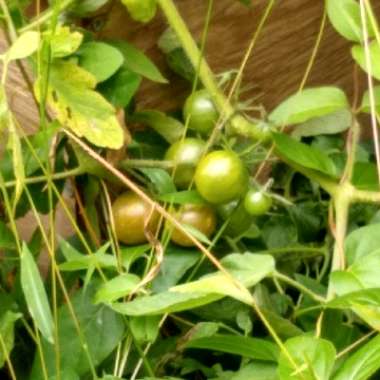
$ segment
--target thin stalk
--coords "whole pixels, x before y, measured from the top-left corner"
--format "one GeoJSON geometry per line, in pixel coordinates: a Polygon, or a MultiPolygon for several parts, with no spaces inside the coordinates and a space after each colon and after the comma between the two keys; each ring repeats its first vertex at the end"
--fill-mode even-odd
{"type": "MultiPolygon", "coordinates": [[[[71,169],[67,171],[53,174],[50,176],[50,180],[60,180],[81,175],[85,173],[80,167],[76,167],[78,168],[71,169]]],[[[26,186],[27,185],[48,182],[49,180],[48,176],[44,175],[39,176],[26,178],[24,182],[26,186]]],[[[17,181],[14,180],[5,182],[4,183],[5,188],[11,188],[15,186],[16,186],[16,182],[17,181]]]]}
{"type": "Polygon", "coordinates": [[[213,100],[220,114],[220,120],[229,121],[232,131],[243,136],[250,137],[257,140],[261,140],[265,137],[262,130],[255,124],[250,122],[240,115],[235,115],[236,111],[228,99],[218,86],[217,82],[214,75],[207,62],[202,55],[187,26],[174,4],[173,0],[157,0],[158,3],[172,29],[176,32],[182,46],[194,67],[198,69],[199,77],[213,100]]]}
{"type": "Polygon", "coordinates": [[[295,288],[301,292],[309,296],[314,300],[320,303],[324,303],[325,299],[312,291],[298,282],[287,276],[279,272],[275,272],[273,276],[274,278],[279,280],[295,288]]]}
{"type": "MultiPolygon", "coordinates": [[[[55,10],[54,8],[50,8],[47,10],[38,17],[36,18],[27,25],[22,28],[18,29],[20,33],[24,33],[26,31],[34,29],[49,21],[53,16],[54,18],[55,10]]],[[[60,5],[59,10],[59,12],[61,12],[68,8],[75,0],[63,0],[60,5]]],[[[3,1],[5,0],[0,0],[3,1]]]]}

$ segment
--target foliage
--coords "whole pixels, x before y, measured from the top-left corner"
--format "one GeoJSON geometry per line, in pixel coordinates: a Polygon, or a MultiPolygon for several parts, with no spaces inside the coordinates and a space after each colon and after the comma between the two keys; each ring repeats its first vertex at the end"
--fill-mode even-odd
{"type": "MultiPolygon", "coordinates": [[[[368,126],[367,114],[379,121],[380,87],[371,85],[363,94],[356,87],[354,106],[343,90],[329,83],[319,87],[301,88],[270,111],[253,99],[253,108],[239,99],[245,80],[233,71],[214,76],[203,54],[206,39],[195,41],[172,0],[120,0],[132,19],[146,25],[160,12],[170,26],[156,42],[166,58],[165,76],[145,53],[126,40],[101,40],[78,24],[114,4],[106,0],[84,1],[72,0],[50,1],[46,11],[31,19],[26,11],[30,1],[0,1],[1,19],[11,43],[0,56],[2,70],[0,94],[0,185],[0,377],[5,379],[52,380],[161,380],[291,380],[362,380],[379,378],[380,372],[380,219],[377,205],[380,200],[376,144],[360,139],[360,131],[368,126]],[[39,129],[29,136],[24,133],[5,87],[12,84],[8,68],[21,60],[30,67],[25,76],[39,109],[39,129]],[[187,79],[188,100],[201,93],[197,107],[187,105],[171,113],[141,107],[137,97],[141,84],[148,81],[170,87],[177,78],[170,71],[187,79]],[[127,210],[114,201],[127,190],[137,200],[124,221],[127,210]],[[26,237],[20,232],[18,222],[27,214],[34,234],[26,237]],[[185,139],[200,142],[177,154],[168,154],[185,139]],[[61,236],[57,219],[63,213],[71,236],[61,236]],[[139,237],[137,245],[122,239],[120,231],[127,230],[139,237]],[[186,222],[181,224],[178,216],[186,210],[186,222]],[[225,96],[224,89],[235,89],[232,97],[225,96]],[[213,228],[202,228],[209,216],[213,228]],[[207,209],[207,214],[195,214],[199,209],[207,209]]],[[[380,80],[380,30],[369,1],[326,0],[325,14],[338,35],[352,43],[351,58],[370,80],[380,80]]],[[[250,0],[240,0],[236,6],[249,12],[250,0]]],[[[266,15],[274,3],[269,2],[266,15]]]]}

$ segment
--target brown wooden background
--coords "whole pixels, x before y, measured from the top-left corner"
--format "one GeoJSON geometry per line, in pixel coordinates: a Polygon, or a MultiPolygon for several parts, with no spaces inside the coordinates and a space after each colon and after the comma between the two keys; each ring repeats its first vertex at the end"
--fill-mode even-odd
{"type": "MultiPolygon", "coordinates": [[[[255,96],[261,94],[260,100],[269,110],[290,94],[298,89],[312,52],[318,33],[323,15],[324,0],[278,0],[261,34],[244,73],[244,85],[255,85],[255,90],[250,95],[255,96]]],[[[137,98],[139,108],[158,108],[166,111],[180,106],[189,89],[189,84],[170,73],[156,44],[159,36],[167,27],[162,15],[158,14],[152,23],[145,25],[132,21],[119,1],[115,1],[85,23],[89,27],[102,25],[101,30],[97,32],[99,38],[118,38],[125,39],[142,49],[151,57],[170,80],[170,84],[155,84],[145,80],[137,98]]],[[[238,68],[268,2],[267,0],[254,0],[251,8],[244,7],[236,0],[214,0],[214,4],[206,51],[207,59],[215,72],[238,68]]],[[[353,91],[353,62],[350,56],[350,44],[338,35],[327,22],[319,50],[307,83],[308,86],[329,84],[340,86],[351,95],[353,91]]],[[[28,129],[38,126],[38,119],[34,104],[15,65],[8,82],[12,105],[18,116],[20,123],[28,129]]],[[[203,28],[207,5],[207,0],[177,0],[176,3],[194,35],[200,39],[203,28]]],[[[380,1],[372,2],[380,14],[380,1]]],[[[1,52],[5,46],[2,38],[0,45],[1,52]]],[[[360,84],[365,85],[364,75],[360,84]]]]}

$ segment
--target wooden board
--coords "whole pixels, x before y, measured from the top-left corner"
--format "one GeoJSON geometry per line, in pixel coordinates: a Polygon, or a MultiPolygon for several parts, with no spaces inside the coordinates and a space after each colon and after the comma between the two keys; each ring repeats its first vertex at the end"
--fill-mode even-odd
{"type": "MultiPolygon", "coordinates": [[[[289,1],[277,1],[275,6],[260,35],[244,72],[244,85],[254,86],[254,90],[247,95],[254,97],[260,95],[260,100],[264,105],[269,110],[298,89],[310,59],[319,30],[323,15],[324,1],[318,0],[293,0],[289,1]]],[[[166,64],[163,56],[157,47],[157,39],[167,26],[163,17],[159,12],[154,21],[146,25],[132,21],[119,1],[114,1],[112,6],[108,7],[86,23],[87,27],[97,29],[98,38],[115,38],[128,40],[146,52],[158,65],[166,77],[170,80],[170,84],[156,84],[145,80],[137,98],[137,108],[156,108],[166,111],[180,107],[190,88],[189,84],[171,73],[166,64]]],[[[250,9],[235,0],[216,0],[214,4],[207,42],[206,56],[215,73],[238,68],[267,5],[268,0],[254,0],[250,9]]],[[[350,44],[338,35],[327,22],[316,58],[307,82],[307,86],[334,85],[341,87],[351,96],[353,92],[353,77],[354,65],[350,55],[350,44]]],[[[21,124],[28,130],[38,126],[38,114],[32,98],[29,94],[16,66],[13,65],[8,82],[12,106],[21,124]]],[[[194,35],[199,40],[204,26],[207,4],[206,0],[177,0],[176,3],[194,35]]],[[[366,86],[365,76],[361,75],[361,90],[366,86]]],[[[0,51],[4,51],[4,39],[0,37],[0,51]]],[[[373,2],[378,12],[380,11],[380,2],[373,2]]]]}

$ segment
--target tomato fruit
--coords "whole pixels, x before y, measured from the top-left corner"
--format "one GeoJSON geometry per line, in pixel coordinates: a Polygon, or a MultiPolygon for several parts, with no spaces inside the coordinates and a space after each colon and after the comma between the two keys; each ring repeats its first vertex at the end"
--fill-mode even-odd
{"type": "MultiPolygon", "coordinates": [[[[204,205],[185,205],[174,215],[177,220],[182,224],[191,226],[198,230],[202,233],[208,238],[214,233],[216,226],[216,216],[214,210],[210,206],[204,205]]],[[[176,228],[174,228],[172,232],[171,239],[175,244],[185,247],[190,247],[195,245],[183,232],[176,228]]]]}
{"type": "Polygon", "coordinates": [[[118,197],[114,202],[112,206],[112,211],[114,222],[116,235],[119,241],[128,245],[134,245],[143,243],[147,241],[145,230],[146,223],[148,223],[147,227],[150,231],[154,232],[157,228],[159,220],[159,216],[156,211],[152,213],[150,205],[136,194],[132,192],[126,192],[118,197]]]}
{"type": "Polygon", "coordinates": [[[249,214],[257,216],[262,215],[268,212],[272,205],[272,198],[262,191],[258,190],[251,189],[247,193],[244,199],[244,206],[246,210],[249,214]]]}
{"type": "Polygon", "coordinates": [[[178,141],[170,146],[165,155],[165,160],[173,161],[175,163],[176,167],[174,171],[174,182],[177,187],[181,189],[187,188],[190,184],[194,176],[196,166],[204,153],[206,143],[203,140],[194,138],[186,138],[186,139],[178,141]]]}
{"type": "Polygon", "coordinates": [[[213,129],[218,119],[218,113],[216,108],[209,93],[204,89],[197,91],[190,95],[185,102],[183,112],[183,116],[185,121],[189,119],[189,128],[202,134],[209,134],[213,129]]]}
{"type": "Polygon", "coordinates": [[[228,223],[224,230],[225,234],[231,237],[235,237],[240,235],[250,228],[254,220],[253,216],[249,214],[245,209],[243,202],[235,200],[232,202],[218,206],[217,210],[220,217],[225,220],[229,219],[228,223]]]}
{"type": "Polygon", "coordinates": [[[222,150],[209,153],[201,159],[196,169],[195,176],[195,182],[197,189],[201,196],[209,202],[215,204],[221,204],[229,202],[242,196],[246,191],[248,183],[248,173],[241,160],[234,152],[222,150]]]}

